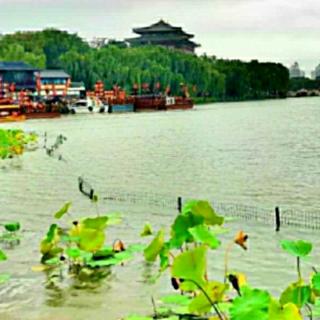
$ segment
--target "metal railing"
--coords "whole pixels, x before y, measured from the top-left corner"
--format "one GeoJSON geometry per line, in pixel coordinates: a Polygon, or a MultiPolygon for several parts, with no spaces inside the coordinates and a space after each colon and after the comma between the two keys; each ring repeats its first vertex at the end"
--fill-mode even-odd
{"type": "MultiPolygon", "coordinates": [[[[269,225],[274,227],[275,231],[280,231],[281,227],[285,226],[308,229],[315,230],[320,230],[320,211],[308,211],[288,209],[280,209],[279,207],[271,208],[266,208],[248,205],[240,204],[219,202],[214,200],[206,199],[211,203],[217,213],[224,216],[237,218],[246,221],[256,221],[263,224],[269,225]]],[[[124,204],[127,206],[135,206],[143,208],[156,208],[162,210],[172,210],[181,211],[184,204],[192,198],[184,197],[176,197],[168,195],[153,193],[132,193],[113,190],[101,198],[105,201],[124,204]]],[[[84,185],[83,183],[81,192],[87,196],[93,195],[94,191],[90,184],[86,184],[87,190],[82,189],[84,185]]]]}

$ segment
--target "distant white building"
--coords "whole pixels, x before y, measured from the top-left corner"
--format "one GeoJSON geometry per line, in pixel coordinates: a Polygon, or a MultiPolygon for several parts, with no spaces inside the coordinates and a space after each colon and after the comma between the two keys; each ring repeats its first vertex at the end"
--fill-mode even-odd
{"type": "Polygon", "coordinates": [[[104,46],[108,44],[108,38],[102,37],[96,37],[94,38],[90,41],[89,42],[90,47],[98,49],[103,47],[104,46]]]}
{"type": "Polygon", "coordinates": [[[315,69],[315,70],[311,72],[311,78],[314,79],[320,79],[320,63],[315,69]]]}
{"type": "Polygon", "coordinates": [[[290,78],[296,78],[303,77],[305,76],[305,72],[300,69],[298,62],[295,62],[289,69],[290,78]]]}

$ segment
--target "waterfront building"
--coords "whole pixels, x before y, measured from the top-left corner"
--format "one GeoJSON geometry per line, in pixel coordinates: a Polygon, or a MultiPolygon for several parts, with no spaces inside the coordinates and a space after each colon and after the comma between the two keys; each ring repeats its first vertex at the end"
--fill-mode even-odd
{"type": "Polygon", "coordinates": [[[104,37],[95,37],[90,41],[89,42],[90,47],[94,48],[99,49],[103,47],[108,44],[108,38],[104,37]]]}
{"type": "Polygon", "coordinates": [[[70,75],[62,70],[41,70],[35,74],[37,81],[37,87],[38,95],[43,96],[63,96],[67,95],[67,92],[70,85],[70,75]]]}
{"type": "Polygon", "coordinates": [[[305,77],[305,72],[300,69],[298,62],[295,62],[289,69],[290,78],[298,78],[305,77]]]}
{"type": "Polygon", "coordinates": [[[6,91],[3,89],[7,86],[15,87],[13,91],[18,90],[24,90],[24,89],[32,91],[36,91],[36,85],[35,72],[39,70],[23,62],[0,62],[0,79],[1,91],[6,91]]]}
{"type": "Polygon", "coordinates": [[[200,46],[191,40],[194,36],[183,31],[181,27],[176,27],[169,24],[162,20],[156,23],[146,27],[138,28],[134,28],[133,32],[139,35],[138,37],[126,39],[127,42],[132,46],[157,45],[180,50],[190,53],[194,53],[195,49],[200,46]]]}
{"type": "Polygon", "coordinates": [[[69,98],[84,99],[86,96],[86,91],[85,84],[82,82],[71,82],[69,88],[68,86],[67,95],[69,98]]]}
{"type": "Polygon", "coordinates": [[[315,69],[315,70],[311,72],[311,75],[312,79],[319,80],[320,78],[320,63],[315,69]]]}

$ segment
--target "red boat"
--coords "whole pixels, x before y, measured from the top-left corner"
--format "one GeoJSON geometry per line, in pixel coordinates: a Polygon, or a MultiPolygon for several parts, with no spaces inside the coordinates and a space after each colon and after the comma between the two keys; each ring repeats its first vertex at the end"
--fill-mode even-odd
{"type": "Polygon", "coordinates": [[[33,102],[30,100],[26,100],[21,103],[21,107],[25,116],[26,116],[26,119],[41,119],[56,118],[61,116],[59,108],[57,105],[50,102],[46,103],[42,102],[33,102]]]}
{"type": "Polygon", "coordinates": [[[192,99],[183,97],[173,97],[161,95],[152,94],[148,95],[134,96],[134,105],[135,111],[149,111],[172,110],[180,110],[189,109],[193,108],[193,103],[192,99]]]}
{"type": "Polygon", "coordinates": [[[25,116],[21,114],[21,109],[19,105],[17,105],[13,104],[12,100],[8,98],[1,98],[0,101],[0,123],[5,122],[10,122],[23,121],[25,120],[25,116]]]}
{"type": "Polygon", "coordinates": [[[61,116],[60,112],[33,112],[29,113],[25,113],[26,119],[43,119],[56,118],[61,117],[61,116]]]}

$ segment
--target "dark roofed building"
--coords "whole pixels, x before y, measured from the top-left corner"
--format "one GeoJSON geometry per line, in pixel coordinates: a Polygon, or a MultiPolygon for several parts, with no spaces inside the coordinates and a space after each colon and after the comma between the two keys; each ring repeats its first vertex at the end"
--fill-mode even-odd
{"type": "Polygon", "coordinates": [[[133,32],[140,35],[139,37],[127,39],[131,46],[154,45],[158,45],[170,48],[172,48],[188,52],[194,53],[195,49],[200,46],[194,42],[190,40],[195,36],[184,32],[181,27],[172,26],[161,19],[160,21],[147,27],[133,29],[133,32]]]}
{"type": "Polygon", "coordinates": [[[36,82],[34,73],[39,70],[23,62],[0,62],[0,77],[2,83],[12,84],[14,83],[17,90],[27,89],[30,90],[36,90],[36,82]]]}

